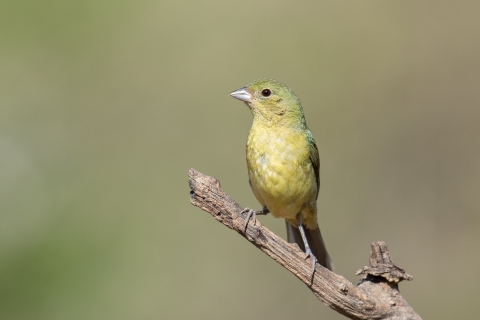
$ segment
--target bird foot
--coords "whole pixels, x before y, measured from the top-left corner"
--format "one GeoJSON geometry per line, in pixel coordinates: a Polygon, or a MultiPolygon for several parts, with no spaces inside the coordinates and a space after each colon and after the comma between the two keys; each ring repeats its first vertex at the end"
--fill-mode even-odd
{"type": "Polygon", "coordinates": [[[313,255],[312,251],[308,248],[305,253],[306,254],[304,259],[306,260],[309,256],[312,260],[312,270],[311,274],[312,280],[315,271],[315,267],[317,260],[317,258],[313,255]]]}
{"type": "Polygon", "coordinates": [[[253,215],[254,223],[255,225],[256,223],[256,215],[265,215],[269,213],[268,207],[264,206],[265,207],[261,210],[256,211],[252,209],[248,208],[243,209],[241,212],[242,214],[244,213],[248,213],[246,218],[245,229],[244,227],[244,231],[245,233],[250,219],[253,215]]]}
{"type": "Polygon", "coordinates": [[[248,208],[244,208],[241,212],[243,215],[243,213],[247,213],[246,221],[244,229],[244,231],[245,233],[250,219],[253,215],[254,225],[256,224],[256,216],[257,212],[254,210],[247,207],[248,208]]]}

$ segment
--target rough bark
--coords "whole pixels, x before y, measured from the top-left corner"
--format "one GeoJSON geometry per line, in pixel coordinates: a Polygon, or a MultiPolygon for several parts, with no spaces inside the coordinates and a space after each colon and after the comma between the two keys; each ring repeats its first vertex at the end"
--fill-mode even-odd
{"type": "Polygon", "coordinates": [[[401,296],[398,289],[398,283],[403,280],[413,280],[403,269],[394,265],[390,257],[386,244],[382,242],[372,243],[372,250],[370,260],[370,265],[357,271],[357,275],[363,276],[357,287],[343,277],[332,272],[317,263],[313,279],[311,275],[311,265],[310,260],[304,260],[305,255],[296,244],[290,244],[266,228],[257,220],[255,225],[251,219],[245,232],[246,214],[241,214],[243,208],[223,191],[218,180],[212,177],[207,176],[193,169],[189,170],[190,199],[191,203],[209,213],[218,221],[241,235],[258,248],[296,276],[301,281],[306,284],[316,297],[327,306],[351,319],[421,319],[401,296]]]}

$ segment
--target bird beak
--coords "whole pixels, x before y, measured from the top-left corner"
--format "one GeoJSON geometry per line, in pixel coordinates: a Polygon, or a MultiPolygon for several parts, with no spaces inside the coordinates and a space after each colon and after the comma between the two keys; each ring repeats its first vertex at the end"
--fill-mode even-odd
{"type": "Polygon", "coordinates": [[[252,96],[246,89],[246,87],[243,87],[230,93],[229,95],[235,98],[245,102],[251,102],[252,100],[252,96]]]}

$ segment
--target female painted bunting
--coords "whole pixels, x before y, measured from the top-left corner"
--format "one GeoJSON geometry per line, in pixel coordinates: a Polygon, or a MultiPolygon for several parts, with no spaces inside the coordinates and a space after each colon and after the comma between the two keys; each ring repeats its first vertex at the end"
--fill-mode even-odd
{"type": "Polygon", "coordinates": [[[242,213],[248,212],[246,226],[253,215],[254,222],[257,214],[264,214],[271,213],[275,217],[280,217],[286,220],[287,236],[289,243],[297,243],[306,254],[306,258],[311,257],[312,261],[312,273],[314,272],[316,260],[325,267],[332,270],[333,264],[328,254],[317,223],[317,209],[316,202],[320,188],[319,171],[320,164],[317,146],[312,135],[306,124],[301,103],[291,89],[284,84],[275,80],[268,80],[260,79],[229,94],[231,96],[245,102],[253,113],[253,123],[247,139],[247,162],[250,185],[255,196],[262,206],[264,210],[257,211],[247,208],[242,213]]]}

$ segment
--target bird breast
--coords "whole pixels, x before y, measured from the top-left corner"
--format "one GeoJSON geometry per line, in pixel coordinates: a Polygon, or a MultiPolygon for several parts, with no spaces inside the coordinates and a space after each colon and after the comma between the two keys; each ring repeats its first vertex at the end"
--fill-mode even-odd
{"type": "Polygon", "coordinates": [[[267,207],[274,216],[289,219],[295,219],[296,214],[306,207],[315,206],[317,188],[314,169],[310,160],[310,152],[304,130],[297,130],[289,128],[260,128],[253,126],[247,139],[247,160],[249,176],[253,191],[258,201],[267,207]]]}

